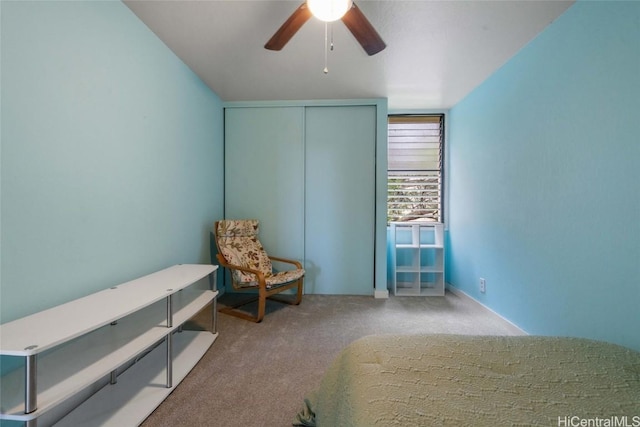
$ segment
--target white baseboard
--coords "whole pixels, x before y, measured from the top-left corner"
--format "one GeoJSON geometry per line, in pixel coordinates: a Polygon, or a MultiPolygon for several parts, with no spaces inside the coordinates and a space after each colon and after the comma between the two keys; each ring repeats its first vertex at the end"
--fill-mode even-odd
{"type": "Polygon", "coordinates": [[[459,297],[466,298],[476,303],[485,309],[497,316],[517,329],[527,336],[529,333],[522,329],[522,328],[503,316],[480,302],[463,291],[447,283],[445,288],[459,297]]]}
{"type": "Polygon", "coordinates": [[[382,290],[377,290],[377,288],[374,292],[374,298],[377,299],[388,299],[389,297],[389,293],[388,289],[382,290]]]}

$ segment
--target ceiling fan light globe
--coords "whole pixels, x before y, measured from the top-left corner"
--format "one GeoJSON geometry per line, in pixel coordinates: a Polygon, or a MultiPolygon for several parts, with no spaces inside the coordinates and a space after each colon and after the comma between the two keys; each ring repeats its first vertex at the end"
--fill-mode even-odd
{"type": "Polygon", "coordinates": [[[314,16],[322,21],[329,22],[335,21],[343,17],[352,5],[352,0],[307,0],[307,5],[314,16]]]}

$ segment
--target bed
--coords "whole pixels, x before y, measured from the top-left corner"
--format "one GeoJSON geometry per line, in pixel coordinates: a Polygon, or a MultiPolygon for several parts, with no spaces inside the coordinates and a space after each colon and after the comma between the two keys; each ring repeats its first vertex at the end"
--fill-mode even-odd
{"type": "Polygon", "coordinates": [[[318,389],[304,400],[304,407],[296,417],[294,425],[326,427],[351,426],[429,426],[436,425],[469,426],[537,425],[552,426],[597,425],[640,426],[640,353],[617,345],[584,339],[524,336],[502,337],[441,335],[371,336],[355,341],[341,352],[326,373],[318,389]]]}

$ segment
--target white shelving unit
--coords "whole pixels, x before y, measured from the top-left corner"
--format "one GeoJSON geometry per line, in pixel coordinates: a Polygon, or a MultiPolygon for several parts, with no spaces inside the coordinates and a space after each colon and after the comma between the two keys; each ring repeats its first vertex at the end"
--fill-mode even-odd
{"type": "Polygon", "coordinates": [[[416,222],[391,222],[390,227],[391,283],[391,290],[394,295],[403,296],[443,296],[445,291],[444,280],[444,227],[442,223],[416,222]]]}
{"type": "Polygon", "coordinates": [[[61,426],[138,425],[151,413],[196,364],[218,336],[216,328],[216,304],[215,265],[184,265],[172,267],[0,326],[0,355],[24,359],[24,366],[1,377],[0,419],[22,421],[28,426],[44,426],[56,423],[61,426]],[[181,330],[184,323],[208,305],[212,306],[212,331],[193,331],[181,330]],[[103,382],[109,383],[60,420],[60,409],[97,384],[103,382]],[[192,286],[209,276],[209,286],[192,286]]]}

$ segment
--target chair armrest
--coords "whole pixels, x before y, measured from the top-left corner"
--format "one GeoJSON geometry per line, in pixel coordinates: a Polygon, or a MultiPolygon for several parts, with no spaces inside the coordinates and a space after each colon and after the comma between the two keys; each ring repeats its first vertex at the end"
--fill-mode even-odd
{"type": "Polygon", "coordinates": [[[248,268],[227,263],[225,258],[218,254],[218,260],[221,266],[225,268],[237,270],[254,274],[256,276],[260,286],[262,287],[266,287],[266,283],[264,273],[261,271],[248,268]]]}
{"type": "Polygon", "coordinates": [[[269,258],[273,261],[277,261],[291,264],[295,265],[298,269],[302,269],[303,268],[300,262],[299,262],[295,260],[284,258],[272,256],[269,256],[269,258]]]}

